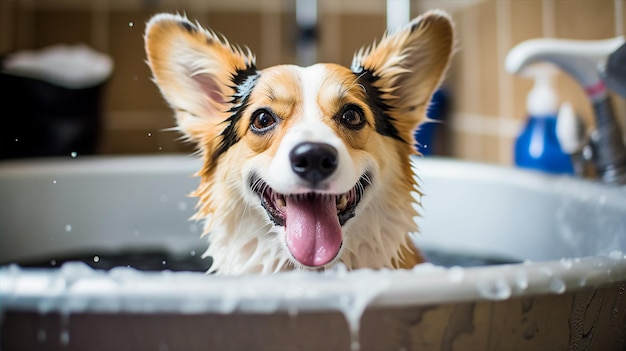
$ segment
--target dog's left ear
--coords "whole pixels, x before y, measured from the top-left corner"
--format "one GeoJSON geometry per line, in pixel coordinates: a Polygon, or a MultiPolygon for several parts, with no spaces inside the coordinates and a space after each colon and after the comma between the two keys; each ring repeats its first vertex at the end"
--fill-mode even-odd
{"type": "Polygon", "coordinates": [[[454,30],[452,22],[448,15],[441,11],[430,11],[412,21],[407,25],[395,31],[386,33],[379,43],[358,51],[353,58],[352,69],[366,88],[369,86],[376,90],[378,104],[382,109],[388,123],[393,125],[384,128],[391,128],[393,136],[407,142],[413,141],[413,130],[423,121],[426,109],[434,92],[441,82],[448,67],[454,44],[454,30]]]}

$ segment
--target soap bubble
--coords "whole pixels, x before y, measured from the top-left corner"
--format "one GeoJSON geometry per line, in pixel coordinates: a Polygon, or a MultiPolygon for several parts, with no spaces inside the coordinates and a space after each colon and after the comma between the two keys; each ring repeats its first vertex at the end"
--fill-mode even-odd
{"type": "Polygon", "coordinates": [[[610,252],[608,257],[611,259],[616,260],[620,260],[624,259],[624,255],[622,251],[618,250],[614,250],[610,252]]]}
{"type": "Polygon", "coordinates": [[[549,287],[551,291],[560,294],[564,293],[566,289],[566,285],[562,279],[558,277],[553,277],[550,281],[549,287]]]}
{"type": "Polygon", "coordinates": [[[507,299],[511,296],[512,292],[511,288],[506,280],[502,278],[500,278],[493,280],[486,280],[478,282],[477,289],[480,295],[485,298],[495,300],[503,300],[507,299]]]}
{"type": "Polygon", "coordinates": [[[518,271],[515,277],[515,283],[517,287],[521,290],[524,290],[528,288],[528,278],[525,272],[523,271],[518,271]]]}
{"type": "Polygon", "coordinates": [[[464,277],[464,272],[463,268],[458,266],[454,266],[449,269],[448,274],[448,278],[450,282],[455,283],[461,283],[464,277]]]}
{"type": "Polygon", "coordinates": [[[68,345],[70,340],[69,330],[63,330],[60,335],[60,341],[62,345],[68,345]]]}

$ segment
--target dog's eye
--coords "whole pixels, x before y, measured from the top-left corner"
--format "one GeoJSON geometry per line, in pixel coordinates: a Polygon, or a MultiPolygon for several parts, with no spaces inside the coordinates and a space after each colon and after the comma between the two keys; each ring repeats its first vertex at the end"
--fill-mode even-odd
{"type": "Polygon", "coordinates": [[[365,119],[360,111],[354,108],[350,107],[350,108],[345,109],[342,113],[340,117],[340,122],[349,128],[354,129],[359,129],[365,125],[365,119]]]}
{"type": "Polygon", "coordinates": [[[262,133],[268,131],[276,122],[275,117],[271,113],[266,110],[260,110],[255,112],[252,118],[251,128],[253,132],[262,133]]]}

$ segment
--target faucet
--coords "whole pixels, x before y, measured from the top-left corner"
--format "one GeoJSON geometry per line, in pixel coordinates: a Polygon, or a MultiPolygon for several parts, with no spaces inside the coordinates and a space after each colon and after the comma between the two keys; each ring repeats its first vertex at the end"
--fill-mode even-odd
{"type": "Polygon", "coordinates": [[[509,51],[505,63],[505,67],[508,72],[519,75],[528,66],[535,63],[544,62],[552,63],[574,78],[585,91],[593,107],[596,124],[595,130],[590,133],[588,144],[590,152],[589,160],[593,163],[600,179],[606,183],[626,184],[626,148],[620,128],[615,116],[608,92],[608,88],[626,98],[626,75],[623,68],[626,64],[626,48],[624,37],[620,36],[612,39],[592,41],[557,39],[544,38],[527,40],[519,44],[509,51]]]}

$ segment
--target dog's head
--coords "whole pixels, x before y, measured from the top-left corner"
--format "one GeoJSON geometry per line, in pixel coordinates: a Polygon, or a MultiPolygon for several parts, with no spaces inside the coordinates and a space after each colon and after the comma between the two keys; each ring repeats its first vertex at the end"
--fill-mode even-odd
{"type": "Polygon", "coordinates": [[[414,151],[413,132],[425,118],[425,110],[447,67],[453,45],[453,30],[449,18],[441,12],[429,12],[396,31],[386,34],[380,42],[357,52],[350,69],[334,64],[319,64],[308,67],[285,65],[258,70],[251,51],[227,43],[226,39],[177,15],[160,14],[151,19],[146,29],[146,50],[155,81],[166,99],[175,111],[179,128],[191,140],[197,143],[205,165],[199,172],[201,183],[195,194],[199,199],[197,218],[206,219],[206,232],[210,234],[209,254],[215,259],[213,268],[223,272],[274,271],[292,267],[324,268],[339,260],[350,268],[399,266],[406,253],[416,253],[407,247],[409,232],[415,232],[413,196],[416,184],[409,157],[414,151]]]}

